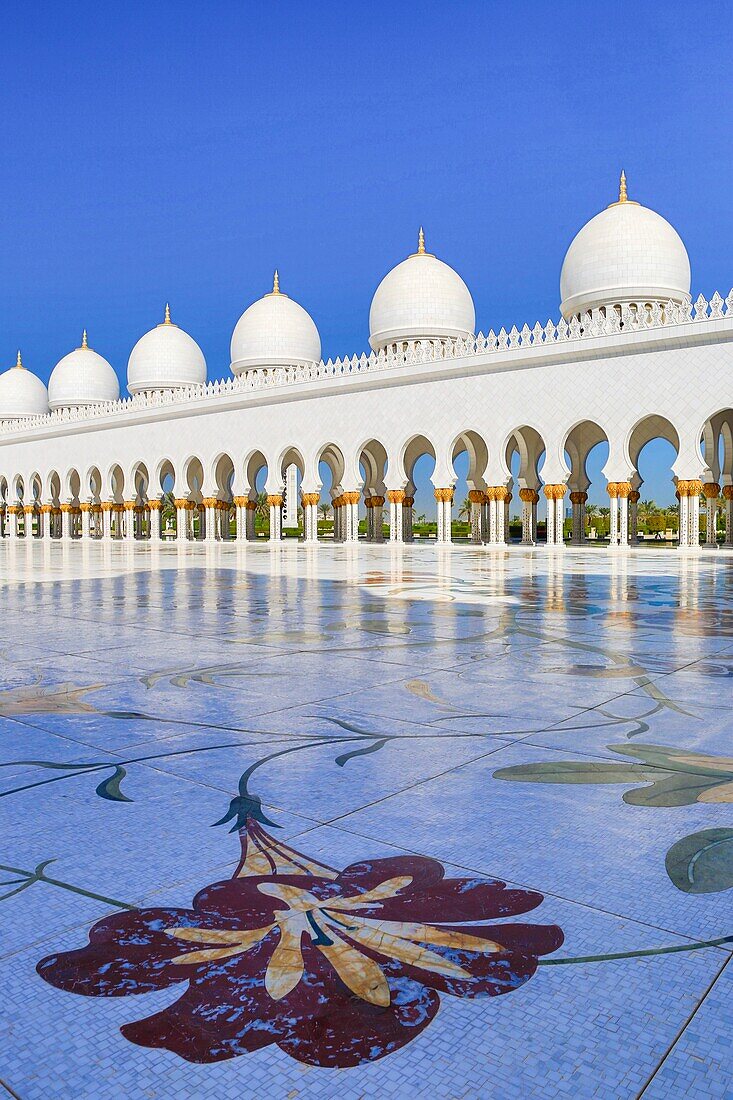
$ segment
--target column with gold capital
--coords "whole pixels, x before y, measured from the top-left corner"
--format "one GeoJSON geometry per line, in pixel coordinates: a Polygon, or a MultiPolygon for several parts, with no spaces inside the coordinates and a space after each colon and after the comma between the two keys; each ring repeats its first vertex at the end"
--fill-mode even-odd
{"type": "Polygon", "coordinates": [[[269,539],[270,543],[278,543],[282,541],[282,511],[284,499],[282,494],[267,494],[267,500],[270,524],[269,539]]]}
{"type": "Polygon", "coordinates": [[[717,516],[717,501],[720,494],[720,485],[716,483],[703,483],[703,492],[706,499],[706,536],[705,547],[708,549],[717,549],[718,544],[717,539],[716,520],[717,516]]]}
{"type": "Polygon", "coordinates": [[[403,544],[402,513],[402,505],[405,495],[404,490],[387,490],[387,498],[390,507],[389,520],[389,530],[390,528],[389,542],[403,544]]]}
{"type": "Polygon", "coordinates": [[[451,525],[452,503],[455,490],[451,487],[435,488],[434,493],[437,509],[437,543],[446,545],[451,543],[451,525]]]}
{"type": "Polygon", "coordinates": [[[577,490],[570,493],[570,499],[572,507],[572,534],[571,538],[574,545],[583,545],[585,540],[585,507],[587,500],[587,492],[577,490]]]}

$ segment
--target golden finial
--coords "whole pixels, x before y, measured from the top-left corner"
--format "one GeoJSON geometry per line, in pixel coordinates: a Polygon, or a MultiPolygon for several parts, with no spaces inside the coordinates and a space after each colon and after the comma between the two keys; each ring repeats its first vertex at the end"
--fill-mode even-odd
{"type": "Polygon", "coordinates": [[[425,239],[423,227],[421,226],[419,230],[417,255],[426,255],[425,243],[425,239]]]}
{"type": "Polygon", "coordinates": [[[20,369],[24,369],[22,361],[21,352],[22,351],[18,350],[16,364],[16,368],[20,369]]]}
{"type": "Polygon", "coordinates": [[[172,325],[169,302],[165,304],[164,323],[166,325],[172,325]]]}
{"type": "Polygon", "coordinates": [[[276,268],[274,272],[273,283],[272,294],[276,295],[280,295],[279,274],[276,268]]]}
{"type": "Polygon", "coordinates": [[[81,349],[87,350],[88,348],[87,335],[87,331],[88,330],[84,329],[82,335],[81,349]]]}
{"type": "Polygon", "coordinates": [[[618,203],[624,203],[628,201],[626,177],[623,169],[620,176],[619,193],[618,203]]]}

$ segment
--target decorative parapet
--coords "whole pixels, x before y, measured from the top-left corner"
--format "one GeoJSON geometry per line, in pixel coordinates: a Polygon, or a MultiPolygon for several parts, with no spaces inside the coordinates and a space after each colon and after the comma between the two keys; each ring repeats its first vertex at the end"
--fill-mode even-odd
{"type": "Polygon", "coordinates": [[[140,393],[130,397],[80,408],[57,409],[50,413],[18,420],[0,421],[0,434],[18,433],[70,422],[85,422],[124,415],[138,410],[187,405],[229,395],[319,381],[367,375],[411,365],[503,353],[514,350],[570,344],[586,340],[683,325],[697,326],[733,318],[733,288],[724,300],[717,291],[708,301],[701,294],[695,302],[656,304],[644,308],[596,309],[570,320],[548,321],[543,327],[538,321],[531,330],[526,323],[520,330],[514,325],[508,333],[503,326],[497,334],[491,329],[486,337],[481,332],[475,338],[436,342],[418,341],[370,354],[289,367],[257,368],[233,378],[168,390],[140,393]]]}

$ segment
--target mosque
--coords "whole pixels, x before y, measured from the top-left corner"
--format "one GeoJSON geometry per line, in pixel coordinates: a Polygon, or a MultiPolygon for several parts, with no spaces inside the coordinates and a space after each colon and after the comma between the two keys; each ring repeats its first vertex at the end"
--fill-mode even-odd
{"type": "Polygon", "coordinates": [[[129,357],[125,398],[112,365],[83,341],[55,365],[47,386],[21,362],[0,375],[0,529],[6,539],[161,540],[161,498],[171,492],[176,504],[175,539],[252,540],[258,486],[266,491],[272,543],[298,524],[303,542],[317,544],[322,463],[331,469],[334,538],[349,544],[358,541],[360,506],[368,541],[412,541],[415,464],[424,453],[432,456],[438,543],[450,544],[457,457],[467,453],[472,542],[494,548],[507,543],[510,500],[521,501],[523,544],[536,543],[539,495],[546,499],[548,547],[562,548],[565,509],[572,507],[572,544],[584,543],[589,451],[606,440],[609,454],[603,470],[610,507],[610,548],[621,551],[636,541],[639,453],[651,439],[666,438],[676,451],[673,473],[679,505],[679,548],[700,550],[700,497],[706,502],[705,546],[717,549],[715,519],[718,497],[725,498],[725,547],[733,547],[733,293],[692,299],[689,257],[679,234],[661,215],[629,198],[623,172],[618,197],[580,229],[568,248],[560,273],[560,320],[478,335],[472,294],[456,271],[427,250],[422,229],[416,251],[387,273],[374,293],[369,316],[370,355],[322,361],[319,331],[310,315],[274,281],[273,289],[247,308],[233,328],[229,379],[207,383],[207,364],[198,343],[165,312],[164,321],[139,338],[129,357]]]}

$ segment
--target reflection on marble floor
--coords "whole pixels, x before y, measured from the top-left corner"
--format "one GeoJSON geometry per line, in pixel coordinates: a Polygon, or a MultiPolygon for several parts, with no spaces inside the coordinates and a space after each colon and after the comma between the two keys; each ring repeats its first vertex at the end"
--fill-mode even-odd
{"type": "Polygon", "coordinates": [[[691,558],[672,552],[539,551],[369,547],[138,547],[0,546],[4,636],[0,649],[0,962],[2,970],[0,1082],[20,1097],[326,1096],[537,1097],[733,1096],[730,1049],[733,934],[733,560],[721,553],[691,558]]]}

